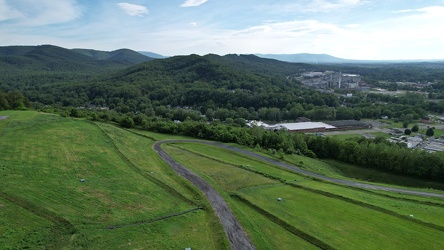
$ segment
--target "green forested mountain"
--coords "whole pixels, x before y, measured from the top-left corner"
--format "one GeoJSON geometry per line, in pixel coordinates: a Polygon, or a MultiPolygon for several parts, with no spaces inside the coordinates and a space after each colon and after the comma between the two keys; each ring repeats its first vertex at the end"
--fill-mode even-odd
{"type": "Polygon", "coordinates": [[[133,65],[151,59],[132,51],[126,50],[120,50],[108,53],[107,58],[99,59],[72,50],[50,45],[43,45],[41,46],[12,46],[0,47],[0,89],[7,91],[18,90],[22,91],[26,90],[27,95],[33,96],[38,95],[43,92],[42,86],[51,86],[55,84],[69,84],[76,81],[84,81],[94,76],[111,72],[127,68],[133,65]]]}
{"type": "MultiPolygon", "coordinates": [[[[337,98],[332,95],[319,93],[303,88],[296,82],[286,78],[283,70],[271,75],[267,74],[265,62],[260,59],[260,63],[256,62],[258,58],[254,56],[241,57],[235,56],[235,60],[231,59],[231,55],[223,57],[212,55],[203,56],[192,55],[188,56],[178,56],[160,60],[156,60],[136,65],[120,71],[96,77],[87,81],[78,81],[67,84],[51,84],[40,97],[31,98],[32,101],[41,101],[43,95],[45,100],[50,99],[54,101],[76,106],[90,103],[101,106],[106,105],[113,109],[117,108],[121,111],[142,111],[148,108],[161,105],[174,107],[178,106],[182,107],[187,106],[193,107],[204,113],[209,109],[225,108],[229,110],[239,108],[257,110],[263,107],[291,109],[293,104],[299,103],[310,104],[318,106],[323,105],[334,107],[338,105],[337,98]],[[265,71],[260,73],[262,67],[265,71]]],[[[292,65],[288,64],[284,70],[291,70],[292,65]]],[[[295,65],[293,71],[297,71],[300,65],[295,65]]],[[[271,60],[270,65],[277,63],[271,60]]],[[[271,65],[268,70],[273,70],[271,65]]]]}
{"type": "Polygon", "coordinates": [[[151,58],[144,56],[134,51],[123,49],[110,52],[77,49],[71,50],[51,45],[42,45],[40,46],[12,46],[0,47],[0,61],[2,69],[36,71],[65,71],[67,72],[80,70],[87,71],[91,71],[99,69],[126,67],[142,62],[152,60],[151,58]]]}
{"type": "Polygon", "coordinates": [[[141,54],[132,50],[126,49],[121,49],[109,52],[107,51],[103,51],[87,49],[73,49],[73,51],[77,52],[84,55],[100,60],[106,60],[124,62],[135,64],[150,61],[155,59],[141,54]]]}
{"type": "Polygon", "coordinates": [[[402,81],[435,81],[444,78],[441,63],[428,63],[377,65],[315,65],[284,62],[272,59],[261,58],[254,55],[241,55],[231,54],[223,56],[211,54],[203,56],[195,55],[179,56],[136,63],[147,59],[136,52],[129,50],[120,50],[109,52],[81,49],[70,50],[50,45],[43,46],[22,46],[0,47],[0,90],[6,93],[13,91],[21,91],[30,101],[50,105],[54,104],[74,107],[94,105],[109,108],[121,113],[131,112],[182,120],[191,115],[188,111],[178,116],[170,114],[179,107],[188,110],[193,109],[193,119],[198,119],[200,114],[205,114],[208,119],[215,118],[222,120],[229,118],[258,119],[273,121],[293,120],[300,116],[305,116],[314,120],[376,118],[382,115],[397,118],[410,114],[416,119],[425,115],[427,110],[441,112],[444,108],[444,104],[429,102],[417,95],[395,98],[372,94],[368,95],[357,93],[354,98],[342,99],[332,94],[323,93],[303,87],[294,77],[302,72],[332,70],[363,75],[367,81],[375,83],[379,80],[402,81]],[[394,105],[380,105],[379,102],[389,102],[394,105]]]}

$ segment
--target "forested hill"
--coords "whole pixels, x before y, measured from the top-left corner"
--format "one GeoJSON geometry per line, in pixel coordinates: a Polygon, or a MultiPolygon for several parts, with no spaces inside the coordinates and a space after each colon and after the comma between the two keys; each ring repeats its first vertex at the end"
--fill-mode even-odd
{"type": "Polygon", "coordinates": [[[2,69],[36,71],[73,71],[82,70],[91,71],[99,69],[126,67],[153,59],[142,55],[134,51],[123,49],[110,52],[78,49],[76,50],[71,50],[51,45],[43,45],[39,46],[12,46],[0,47],[0,65],[2,69]]]}
{"type": "Polygon", "coordinates": [[[111,52],[103,52],[91,50],[80,51],[72,50],[50,45],[44,45],[40,46],[12,46],[0,47],[0,89],[6,91],[17,90],[22,90],[26,85],[26,88],[39,89],[42,85],[68,83],[69,82],[89,79],[93,76],[101,74],[108,73],[127,68],[138,63],[153,59],[130,50],[119,50],[111,52]],[[98,58],[91,55],[95,53],[103,55],[103,58],[98,58]]]}
{"type": "Polygon", "coordinates": [[[73,49],[73,51],[99,60],[107,60],[121,62],[127,62],[130,64],[136,64],[149,61],[154,60],[154,58],[149,57],[135,51],[128,49],[121,49],[109,52],[107,51],[103,51],[88,49],[73,49]]]}
{"type": "MultiPolygon", "coordinates": [[[[253,110],[257,110],[263,107],[292,109],[292,104],[299,103],[312,104],[317,106],[324,105],[332,107],[338,105],[337,98],[332,95],[319,93],[302,87],[298,82],[286,78],[286,74],[299,71],[302,65],[281,62],[274,60],[259,58],[255,56],[245,56],[229,55],[225,56],[209,55],[204,56],[194,55],[187,56],[177,56],[164,59],[159,59],[111,71],[106,71],[102,74],[97,74],[92,77],[80,77],[74,72],[63,72],[57,75],[48,75],[47,71],[24,71],[20,75],[9,73],[11,77],[7,78],[0,76],[0,88],[7,92],[11,90],[19,90],[32,101],[50,105],[55,103],[75,107],[91,105],[106,106],[119,112],[143,112],[148,108],[152,109],[160,106],[173,107],[193,107],[205,113],[207,109],[215,110],[221,108],[232,110],[240,108],[253,110]],[[35,72],[44,76],[36,79],[35,72]],[[14,80],[20,78],[19,83],[14,80]]],[[[77,53],[76,57],[86,57],[85,61],[94,62],[94,58],[77,53]]],[[[299,110],[304,109],[298,105],[299,110]]]]}
{"type": "MultiPolygon", "coordinates": [[[[103,78],[74,84],[59,85],[50,91],[55,91],[51,96],[59,96],[56,92],[71,93],[69,97],[78,96],[82,103],[69,103],[73,105],[79,105],[89,102],[98,105],[107,105],[111,108],[124,107],[124,110],[135,111],[141,111],[149,105],[157,105],[201,107],[203,111],[209,108],[217,108],[226,107],[230,109],[241,107],[258,109],[262,107],[270,107],[283,108],[294,102],[304,102],[319,105],[337,106],[337,99],[333,96],[314,92],[301,87],[298,83],[287,79],[283,74],[269,76],[266,72],[258,73],[260,67],[267,69],[263,61],[256,70],[254,61],[258,57],[250,57],[254,60],[242,59],[245,67],[235,61],[230,62],[230,56],[224,57],[213,55],[202,56],[194,55],[178,56],[142,63],[121,71],[103,76],[103,78]]],[[[300,69],[295,66],[294,71],[300,69]]],[[[291,70],[288,65],[286,70],[291,70]]],[[[67,100],[57,100],[63,102],[67,100]]]]}
{"type": "Polygon", "coordinates": [[[265,75],[270,76],[286,76],[293,75],[305,70],[309,70],[313,67],[307,64],[297,63],[293,63],[285,62],[273,59],[262,58],[254,55],[243,55],[229,54],[224,56],[210,55],[205,56],[211,59],[226,65],[236,68],[242,69],[253,73],[265,75]]]}

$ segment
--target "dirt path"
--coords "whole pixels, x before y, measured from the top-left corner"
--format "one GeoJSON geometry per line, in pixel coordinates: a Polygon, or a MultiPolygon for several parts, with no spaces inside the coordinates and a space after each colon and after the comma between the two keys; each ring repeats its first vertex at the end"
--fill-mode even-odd
{"type": "Polygon", "coordinates": [[[203,179],[196,175],[186,168],[178,163],[161,148],[161,144],[175,141],[161,141],[154,144],[154,148],[161,158],[167,162],[177,173],[188,180],[202,191],[205,195],[213,208],[219,219],[231,244],[231,249],[255,249],[242,227],[233,214],[224,200],[216,190],[215,190],[207,183],[203,179]]]}

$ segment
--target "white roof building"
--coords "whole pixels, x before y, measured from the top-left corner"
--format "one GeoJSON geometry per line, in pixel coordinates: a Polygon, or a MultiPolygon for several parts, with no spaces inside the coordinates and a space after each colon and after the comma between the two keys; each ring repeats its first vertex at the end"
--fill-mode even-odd
{"type": "Polygon", "coordinates": [[[276,129],[286,129],[290,131],[322,131],[335,129],[337,128],[333,126],[322,122],[302,122],[298,123],[287,123],[277,124],[269,128],[276,129]]]}

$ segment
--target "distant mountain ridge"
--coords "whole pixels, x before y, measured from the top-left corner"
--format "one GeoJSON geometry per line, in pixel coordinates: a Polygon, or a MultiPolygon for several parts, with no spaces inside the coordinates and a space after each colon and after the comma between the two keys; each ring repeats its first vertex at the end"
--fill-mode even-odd
{"type": "Polygon", "coordinates": [[[93,58],[99,60],[107,60],[124,61],[136,64],[139,63],[146,62],[155,59],[152,57],[150,57],[129,49],[121,49],[113,51],[107,52],[109,51],[104,51],[88,49],[71,49],[76,52],[93,58]]]}
{"type": "Polygon", "coordinates": [[[301,53],[296,54],[255,54],[256,56],[269,59],[273,59],[281,61],[295,63],[318,64],[369,64],[404,63],[438,62],[443,62],[444,59],[438,60],[427,59],[405,60],[363,60],[347,59],[335,57],[327,54],[319,54],[301,53]]]}
{"type": "Polygon", "coordinates": [[[157,59],[163,59],[168,57],[166,56],[164,56],[156,53],[144,51],[136,51],[139,53],[146,56],[157,59]]]}
{"type": "Polygon", "coordinates": [[[9,69],[14,70],[19,69],[24,70],[37,71],[41,70],[46,71],[96,71],[99,69],[116,69],[131,66],[140,63],[150,61],[155,59],[143,55],[137,52],[127,49],[121,49],[109,52],[89,49],[68,49],[52,45],[40,45],[38,46],[8,46],[0,47],[0,66],[5,70],[9,69]]]}
{"type": "Polygon", "coordinates": [[[300,53],[298,54],[254,54],[256,55],[263,58],[273,59],[281,61],[299,63],[317,64],[334,63],[347,63],[356,62],[356,60],[350,60],[336,57],[326,54],[316,54],[304,53],[300,53]]]}

